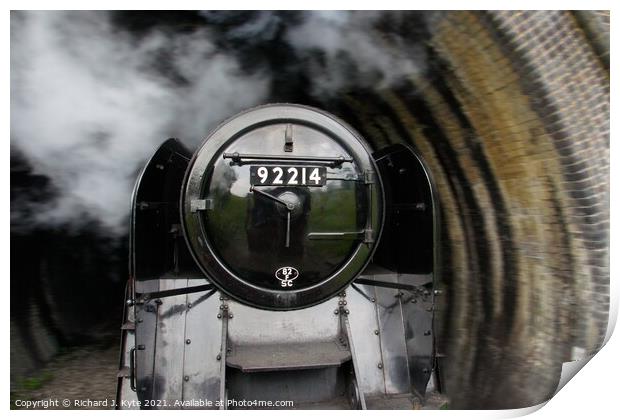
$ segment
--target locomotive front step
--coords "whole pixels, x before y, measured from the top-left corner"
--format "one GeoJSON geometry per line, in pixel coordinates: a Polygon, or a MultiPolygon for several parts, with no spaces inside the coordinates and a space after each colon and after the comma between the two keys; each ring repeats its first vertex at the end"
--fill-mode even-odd
{"type": "Polygon", "coordinates": [[[334,341],[327,342],[299,343],[285,345],[279,344],[244,346],[232,346],[231,351],[226,360],[228,366],[239,369],[243,372],[259,372],[272,371],[317,369],[340,366],[351,359],[351,353],[346,342],[334,341]]]}

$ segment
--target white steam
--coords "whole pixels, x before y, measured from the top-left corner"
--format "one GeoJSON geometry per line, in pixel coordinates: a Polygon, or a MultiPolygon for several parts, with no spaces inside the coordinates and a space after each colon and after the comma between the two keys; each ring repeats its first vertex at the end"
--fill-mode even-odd
{"type": "MultiPolygon", "coordinates": [[[[380,18],[387,16],[387,12],[317,11],[306,13],[303,24],[293,28],[287,34],[287,39],[294,47],[302,58],[308,58],[307,64],[311,67],[313,86],[313,94],[317,96],[330,96],[344,89],[359,88],[383,89],[393,85],[412,75],[419,73],[425,60],[422,45],[404,42],[400,36],[389,38],[377,30],[376,25],[380,18]],[[318,52],[322,55],[320,60],[311,60],[312,54],[318,52]]],[[[397,21],[403,18],[392,14],[390,17],[397,21]]]]}
{"type": "MultiPolygon", "coordinates": [[[[155,31],[139,37],[121,30],[110,22],[108,12],[13,12],[11,18],[11,144],[26,157],[35,172],[49,177],[58,194],[52,202],[27,204],[37,208],[28,224],[80,226],[94,219],[113,234],[126,234],[131,192],[138,171],[160,143],[170,137],[178,137],[189,146],[196,146],[217,123],[245,108],[268,102],[272,74],[244,72],[233,55],[215,47],[213,35],[207,24],[188,33],[155,31]]],[[[329,98],[351,88],[385,88],[420,70],[421,56],[419,46],[406,44],[399,38],[385,38],[374,27],[381,13],[355,12],[306,12],[294,25],[276,13],[260,12],[252,19],[229,29],[227,36],[246,45],[271,41],[280,35],[294,51],[292,71],[304,72],[311,82],[310,93],[319,99],[329,98]]],[[[23,202],[12,209],[12,221],[25,217],[23,202]]],[[[206,21],[227,18],[225,12],[205,15],[206,21]]]]}
{"type": "MultiPolygon", "coordinates": [[[[78,224],[86,213],[114,232],[125,233],[131,193],[137,170],[164,139],[178,136],[190,144],[197,144],[217,122],[245,108],[264,102],[270,80],[259,75],[242,74],[236,61],[215,49],[206,31],[194,32],[190,35],[155,33],[138,40],[114,29],[105,12],[24,12],[12,16],[11,41],[11,141],[25,155],[36,172],[49,176],[60,194],[56,200],[41,207],[34,222],[47,224],[66,223],[78,224]],[[153,69],[161,66],[174,72],[184,83],[172,82],[153,69]]],[[[13,210],[12,217],[20,217],[13,210]]]]}

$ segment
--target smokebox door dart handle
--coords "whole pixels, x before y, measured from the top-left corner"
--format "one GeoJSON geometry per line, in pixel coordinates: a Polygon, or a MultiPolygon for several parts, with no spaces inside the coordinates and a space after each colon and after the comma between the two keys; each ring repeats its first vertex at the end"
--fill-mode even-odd
{"type": "Polygon", "coordinates": [[[276,202],[285,206],[287,210],[287,223],[286,228],[285,247],[289,248],[290,244],[290,232],[291,212],[294,208],[294,205],[276,197],[272,195],[257,189],[253,186],[250,187],[250,192],[257,193],[266,197],[276,202]]]}
{"type": "Polygon", "coordinates": [[[287,213],[287,225],[286,230],[285,247],[287,247],[288,248],[290,244],[290,229],[291,217],[291,213],[290,208],[287,213]]]}
{"type": "Polygon", "coordinates": [[[276,202],[285,206],[289,212],[295,207],[291,204],[285,201],[270,194],[263,191],[257,189],[253,186],[250,187],[250,192],[257,193],[266,197],[276,202]]]}

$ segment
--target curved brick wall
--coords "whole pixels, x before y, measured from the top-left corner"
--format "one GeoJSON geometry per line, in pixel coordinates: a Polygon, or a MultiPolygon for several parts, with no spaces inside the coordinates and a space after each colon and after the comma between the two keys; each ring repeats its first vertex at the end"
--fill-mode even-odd
{"type": "Polygon", "coordinates": [[[366,95],[350,94],[340,113],[378,147],[399,141],[416,145],[430,167],[438,187],[441,216],[440,279],[446,292],[439,298],[437,323],[439,351],[446,356],[442,359],[444,386],[455,408],[513,408],[532,405],[548,399],[556,388],[562,362],[570,360],[574,347],[593,353],[601,346],[606,330],[609,305],[609,14],[604,12],[441,12],[428,19],[430,69],[394,89],[366,95]]]}

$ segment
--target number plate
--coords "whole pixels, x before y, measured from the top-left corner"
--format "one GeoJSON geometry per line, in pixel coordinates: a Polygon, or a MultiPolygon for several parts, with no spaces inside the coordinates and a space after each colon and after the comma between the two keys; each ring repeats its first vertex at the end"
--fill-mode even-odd
{"type": "Polygon", "coordinates": [[[326,182],[326,167],[316,166],[250,166],[250,181],[251,185],[265,185],[276,186],[280,185],[287,186],[323,186],[326,182]]]}

